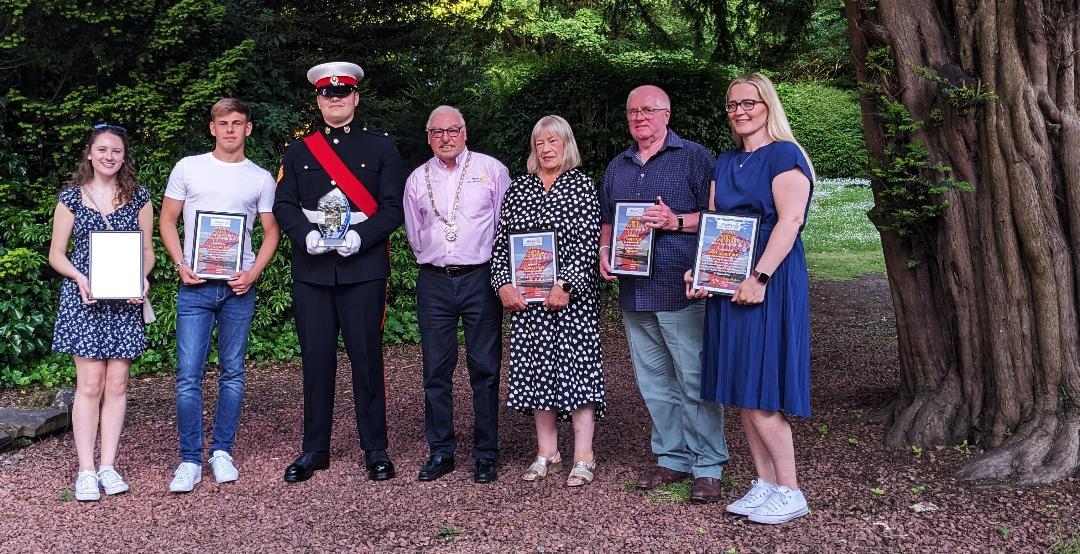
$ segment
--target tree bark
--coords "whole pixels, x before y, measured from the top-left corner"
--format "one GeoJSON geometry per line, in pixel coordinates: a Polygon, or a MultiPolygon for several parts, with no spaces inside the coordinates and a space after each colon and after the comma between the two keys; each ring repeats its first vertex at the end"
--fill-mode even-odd
{"type": "Polygon", "coordinates": [[[1080,115],[1077,111],[1077,77],[1080,73],[1080,8],[1072,1],[1032,0],[882,0],[875,2],[847,0],[846,6],[857,77],[864,86],[860,99],[868,149],[878,167],[888,167],[902,141],[921,141],[927,150],[927,164],[915,171],[935,184],[949,177],[939,166],[951,166],[951,177],[974,185],[971,192],[951,190],[936,197],[950,204],[940,215],[908,228],[897,224],[889,213],[890,190],[900,185],[887,172],[871,179],[877,205],[870,215],[880,230],[896,315],[901,376],[885,441],[891,447],[969,442],[985,449],[961,470],[961,477],[1010,479],[1024,485],[1051,482],[1076,473],[1080,456],[1080,340],[1077,318],[1080,278],[1080,115]],[[882,114],[889,99],[898,101],[921,126],[899,139],[882,114]],[[965,93],[972,95],[992,90],[997,98],[968,101],[948,93],[965,93]],[[883,55],[891,63],[881,70],[883,55]]]}

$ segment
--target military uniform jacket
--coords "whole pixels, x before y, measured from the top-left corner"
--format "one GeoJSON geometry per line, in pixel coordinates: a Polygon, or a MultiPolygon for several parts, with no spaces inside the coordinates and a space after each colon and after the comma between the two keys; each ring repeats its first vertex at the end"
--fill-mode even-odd
{"type": "MultiPolygon", "coordinates": [[[[335,188],[330,177],[300,138],[292,142],[285,153],[273,211],[278,222],[293,244],[291,260],[293,280],[320,285],[348,284],[388,278],[390,269],[388,237],[403,221],[404,174],[399,154],[391,139],[383,134],[366,131],[354,126],[336,128],[320,125],[316,132],[323,133],[331,148],[368,191],[378,204],[376,212],[366,220],[349,226],[361,237],[360,251],[345,258],[333,251],[313,256],[306,252],[306,236],[313,230],[318,231],[318,226],[308,221],[301,209],[316,210],[319,199],[335,188]]],[[[350,200],[350,209],[356,213],[360,209],[350,200]]]]}

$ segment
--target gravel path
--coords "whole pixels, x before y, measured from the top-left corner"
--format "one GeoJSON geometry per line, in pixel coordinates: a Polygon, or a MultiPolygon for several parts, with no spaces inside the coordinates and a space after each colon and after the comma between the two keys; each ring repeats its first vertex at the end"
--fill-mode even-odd
{"type": "MultiPolygon", "coordinates": [[[[882,427],[868,417],[886,403],[897,378],[894,328],[886,279],[879,274],[854,281],[815,283],[812,289],[813,329],[813,418],[793,424],[801,482],[814,513],[782,527],[765,527],[725,514],[722,506],[690,504],[673,495],[645,494],[631,488],[635,471],[654,462],[648,451],[648,417],[637,391],[619,321],[605,321],[605,363],[610,411],[597,430],[598,478],[582,490],[567,489],[559,477],[528,485],[517,478],[534,456],[531,419],[503,409],[499,482],[489,486],[471,482],[471,407],[463,365],[455,383],[458,431],[461,436],[457,471],[433,483],[417,483],[416,474],[426,457],[418,347],[388,349],[388,418],[397,479],[378,483],[368,481],[360,463],[347,378],[339,381],[331,467],[304,484],[285,484],[280,475],[298,451],[302,411],[300,376],[297,366],[249,368],[247,395],[235,455],[242,476],[239,482],[218,486],[206,468],[203,482],[189,495],[170,495],[165,490],[176,460],[175,407],[170,376],[135,379],[130,385],[128,418],[118,466],[134,489],[130,493],[86,504],[62,500],[71,487],[76,467],[71,434],[52,436],[21,450],[0,454],[0,507],[6,533],[0,540],[0,551],[397,551],[480,552],[509,551],[628,552],[987,551],[1044,551],[1058,541],[1080,535],[1080,480],[1034,489],[991,488],[956,482],[951,475],[969,455],[945,445],[916,454],[881,450],[882,427]]],[[[736,412],[728,411],[727,431],[732,450],[727,498],[738,497],[754,475],[736,412]]],[[[571,453],[569,426],[559,427],[563,455],[571,453]]],[[[208,413],[212,413],[213,391],[207,388],[208,413]]]]}

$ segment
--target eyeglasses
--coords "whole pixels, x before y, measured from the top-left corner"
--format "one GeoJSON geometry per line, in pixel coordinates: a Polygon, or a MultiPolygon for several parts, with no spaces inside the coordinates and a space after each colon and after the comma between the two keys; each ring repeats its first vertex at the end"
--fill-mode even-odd
{"type": "Polygon", "coordinates": [[[648,107],[639,109],[635,108],[626,110],[626,113],[629,118],[640,116],[646,119],[652,118],[655,114],[670,109],[668,108],[655,108],[648,107]]]}
{"type": "Polygon", "coordinates": [[[107,131],[122,135],[127,135],[127,130],[121,126],[108,124],[104,123],[99,123],[92,126],[95,131],[107,131]]]}
{"type": "Polygon", "coordinates": [[[755,100],[747,99],[745,100],[729,102],[726,105],[726,111],[729,113],[734,113],[740,106],[746,113],[754,110],[757,104],[763,104],[766,102],[762,100],[755,100]]]}
{"type": "Polygon", "coordinates": [[[462,125],[450,128],[431,128],[426,130],[433,138],[440,139],[445,135],[450,138],[457,138],[465,127],[462,125]]]}

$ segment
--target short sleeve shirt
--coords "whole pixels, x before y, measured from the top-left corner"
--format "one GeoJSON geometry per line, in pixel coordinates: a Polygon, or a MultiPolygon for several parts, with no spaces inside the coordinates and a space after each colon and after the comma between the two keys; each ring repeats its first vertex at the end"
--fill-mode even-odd
{"type": "Polygon", "coordinates": [[[233,163],[219,160],[211,153],[182,158],[172,170],[164,193],[166,197],[184,202],[183,211],[184,233],[184,257],[186,263],[191,264],[194,244],[194,226],[197,211],[237,213],[246,215],[246,238],[243,247],[242,269],[250,269],[255,259],[251,237],[255,218],[258,213],[272,213],[276,189],[276,184],[269,172],[247,159],[233,163]]]}
{"type": "MultiPolygon", "coordinates": [[[[704,146],[680,137],[669,128],[664,146],[645,163],[641,163],[636,144],[618,155],[609,163],[604,176],[601,192],[601,221],[610,225],[614,217],[614,205],[616,200],[637,200],[654,201],[659,195],[675,214],[697,213],[708,208],[710,187],[714,166],[714,158],[704,146]]],[[[629,311],[673,311],[682,309],[695,302],[686,298],[683,275],[693,265],[696,234],[668,231],[657,231],[653,272],[650,277],[632,277],[620,276],[620,308],[629,311]]]]}

